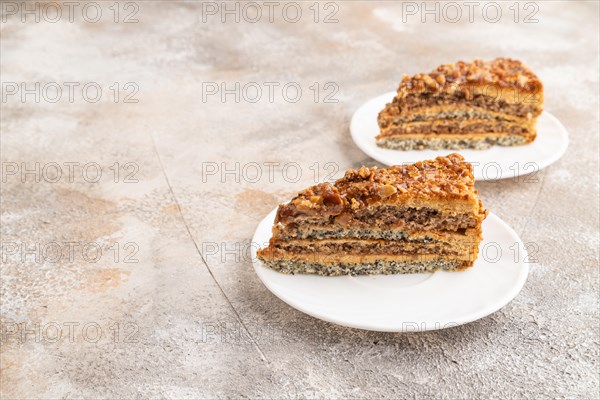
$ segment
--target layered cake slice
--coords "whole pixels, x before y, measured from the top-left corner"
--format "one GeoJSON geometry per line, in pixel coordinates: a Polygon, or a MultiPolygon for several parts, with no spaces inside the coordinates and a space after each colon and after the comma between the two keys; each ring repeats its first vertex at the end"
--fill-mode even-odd
{"type": "Polygon", "coordinates": [[[357,170],[348,170],[343,177],[332,184],[322,183],[302,191],[288,203],[279,206],[268,247],[258,250],[258,258],[267,266],[280,272],[292,274],[300,273],[326,275],[388,274],[426,272],[438,270],[462,270],[473,266],[482,237],[481,224],[487,213],[477,195],[471,166],[458,153],[405,166],[394,166],[384,169],[362,167],[357,170]]]}
{"type": "Polygon", "coordinates": [[[376,138],[378,145],[386,148],[403,150],[426,149],[484,149],[494,145],[510,146],[531,143],[536,137],[536,121],[542,111],[543,87],[537,76],[519,61],[506,58],[498,58],[490,62],[478,60],[442,65],[430,73],[404,77],[392,102],[387,104],[378,117],[380,133],[376,138]]]}

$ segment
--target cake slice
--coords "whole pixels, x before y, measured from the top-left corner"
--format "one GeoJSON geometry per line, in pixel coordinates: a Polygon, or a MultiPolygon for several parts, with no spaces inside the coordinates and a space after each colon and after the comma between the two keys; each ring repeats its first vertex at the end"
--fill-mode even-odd
{"type": "Polygon", "coordinates": [[[498,58],[490,62],[478,60],[442,65],[430,73],[404,77],[392,102],[387,104],[378,117],[380,133],[376,138],[378,145],[385,148],[404,150],[425,149],[484,149],[494,145],[510,146],[531,143],[536,137],[536,121],[542,111],[543,87],[537,76],[519,61],[507,58],[498,58]]]}
{"type": "Polygon", "coordinates": [[[258,250],[258,257],[265,265],[277,271],[292,274],[302,273],[324,275],[390,274],[434,271],[440,269],[453,271],[466,269],[473,265],[478,253],[478,246],[482,238],[481,224],[487,213],[477,195],[471,166],[458,154],[451,155],[409,165],[395,166],[383,169],[362,167],[357,170],[347,170],[345,176],[334,183],[322,183],[302,191],[288,203],[279,206],[268,247],[258,250]]]}

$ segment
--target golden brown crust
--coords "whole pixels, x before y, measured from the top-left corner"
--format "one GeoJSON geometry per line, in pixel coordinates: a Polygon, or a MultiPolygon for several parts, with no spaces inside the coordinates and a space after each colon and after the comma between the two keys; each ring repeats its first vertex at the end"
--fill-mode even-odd
{"type": "Polygon", "coordinates": [[[348,213],[350,214],[365,207],[376,207],[382,205],[390,205],[407,204],[413,206],[427,206],[435,208],[455,209],[467,212],[483,213],[474,184],[474,180],[471,163],[466,163],[461,155],[455,153],[447,156],[408,165],[394,166],[382,169],[375,167],[368,168],[364,166],[355,170],[348,170],[343,178],[337,180],[334,184],[322,183],[302,191],[287,204],[280,205],[277,213],[276,222],[286,223],[294,220],[296,216],[316,215],[324,218],[348,213]]]}
{"type": "Polygon", "coordinates": [[[518,60],[507,58],[497,58],[491,62],[487,62],[477,59],[471,62],[459,62],[442,65],[428,74],[417,74],[413,76],[404,76],[398,90],[399,97],[416,93],[438,93],[446,87],[449,91],[470,86],[492,85],[501,88],[513,88],[525,93],[542,93],[543,85],[536,75],[518,60]]]}

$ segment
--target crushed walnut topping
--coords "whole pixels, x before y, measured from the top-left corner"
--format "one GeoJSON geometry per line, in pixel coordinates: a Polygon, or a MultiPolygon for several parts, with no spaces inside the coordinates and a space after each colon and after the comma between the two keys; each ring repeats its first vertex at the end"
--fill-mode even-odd
{"type": "Polygon", "coordinates": [[[279,207],[276,222],[290,221],[297,215],[317,214],[323,216],[333,216],[368,206],[397,201],[397,196],[446,199],[476,199],[477,192],[474,187],[474,180],[471,164],[467,163],[461,155],[455,153],[444,157],[438,157],[434,160],[423,161],[408,165],[393,166],[388,168],[366,167],[346,171],[345,176],[334,183],[322,183],[311,187],[301,192],[290,202],[279,207]]]}
{"type": "Polygon", "coordinates": [[[519,61],[508,58],[497,58],[489,63],[478,59],[471,62],[465,62],[461,61],[454,63],[442,65],[428,74],[417,74],[413,76],[404,76],[398,89],[398,96],[401,98],[414,93],[434,93],[445,92],[450,94],[464,86],[475,85],[492,85],[502,88],[512,88],[531,93],[539,93],[542,89],[542,84],[535,74],[519,61]]]}

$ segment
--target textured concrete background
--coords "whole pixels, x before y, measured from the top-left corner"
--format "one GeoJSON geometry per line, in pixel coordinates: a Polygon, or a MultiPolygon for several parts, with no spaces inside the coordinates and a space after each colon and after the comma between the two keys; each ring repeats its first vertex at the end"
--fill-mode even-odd
{"type": "Polygon", "coordinates": [[[440,23],[422,12],[420,3],[369,2],[295,3],[303,12],[297,23],[294,8],[275,7],[271,23],[267,5],[259,2],[263,20],[252,24],[256,10],[240,7],[240,21],[223,12],[221,3],[156,2],[100,3],[102,15],[96,23],[96,9],[76,4],[70,21],[66,4],[58,21],[52,5],[29,3],[28,8],[41,10],[39,23],[17,3],[4,2],[1,30],[2,111],[1,116],[2,201],[1,336],[1,398],[12,398],[520,398],[599,398],[598,142],[599,8],[597,2],[550,2],[521,4],[503,3],[500,21],[491,23],[496,11],[478,4],[471,23],[464,5],[461,20],[453,24],[454,10],[440,8],[440,23]],[[343,328],[304,315],[275,298],[254,275],[248,253],[249,241],[258,222],[276,205],[330,172],[375,163],[353,145],[348,130],[352,112],[367,99],[395,88],[402,74],[429,70],[443,62],[503,55],[522,59],[538,73],[546,87],[546,107],[569,129],[571,144],[562,160],[531,177],[476,184],[487,207],[509,223],[530,246],[535,258],[525,288],[512,303],[492,315],[461,327],[426,333],[383,334],[343,328]],[[211,82],[225,82],[229,89],[255,82],[264,93],[254,104],[256,85],[247,86],[238,103],[231,93],[222,102],[219,94],[202,99],[211,82]],[[32,87],[40,82],[40,102],[10,83],[32,87]],[[296,103],[293,88],[284,99],[281,88],[294,81],[303,93],[296,103]],[[92,84],[83,98],[82,86],[93,82],[103,88],[98,102],[92,84]],[[66,82],[76,82],[71,103],[66,82]],[[270,102],[268,82],[278,82],[270,102]],[[55,103],[57,84],[63,96],[55,103]],[[23,176],[23,167],[35,171],[23,176]]]}

